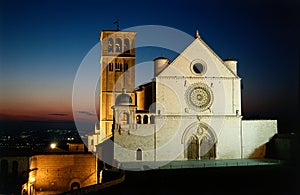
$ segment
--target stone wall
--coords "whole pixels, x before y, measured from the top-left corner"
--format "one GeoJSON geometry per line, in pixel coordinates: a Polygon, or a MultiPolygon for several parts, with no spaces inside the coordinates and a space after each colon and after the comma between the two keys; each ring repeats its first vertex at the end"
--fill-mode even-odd
{"type": "Polygon", "coordinates": [[[129,130],[115,130],[114,135],[114,144],[115,142],[114,151],[115,159],[122,162],[133,161],[137,160],[137,150],[140,149],[142,154],[142,160],[147,161],[153,161],[154,159],[154,124],[141,124],[143,125],[138,125],[139,128],[129,130]]]}
{"type": "Polygon", "coordinates": [[[277,135],[277,120],[243,120],[242,123],[242,158],[261,158],[265,157],[266,147],[266,142],[267,144],[276,133],[277,135]]]}
{"type": "Polygon", "coordinates": [[[33,170],[30,173],[28,182],[29,186],[34,186],[36,194],[44,194],[51,191],[57,193],[71,190],[72,183],[76,182],[82,187],[90,185],[96,184],[97,180],[96,165],[96,157],[92,154],[50,154],[48,155],[36,155],[31,157],[30,169],[33,170]]]}

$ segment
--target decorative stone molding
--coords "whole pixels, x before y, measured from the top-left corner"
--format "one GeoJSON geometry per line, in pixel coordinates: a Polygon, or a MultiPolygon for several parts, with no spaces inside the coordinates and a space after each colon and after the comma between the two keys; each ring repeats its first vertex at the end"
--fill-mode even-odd
{"type": "Polygon", "coordinates": [[[189,87],[188,88],[185,94],[185,98],[188,105],[193,110],[202,112],[208,109],[209,109],[213,102],[213,93],[212,91],[206,84],[202,83],[197,83],[193,84],[189,87]]]}

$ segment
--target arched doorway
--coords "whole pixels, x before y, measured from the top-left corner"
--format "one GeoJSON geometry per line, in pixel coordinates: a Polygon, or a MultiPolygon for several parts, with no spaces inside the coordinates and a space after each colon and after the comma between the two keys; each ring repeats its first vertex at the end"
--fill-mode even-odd
{"type": "Polygon", "coordinates": [[[182,138],[182,143],[185,149],[184,150],[184,157],[189,160],[206,159],[215,159],[216,157],[216,136],[213,130],[206,124],[199,122],[190,125],[185,131],[182,138]]]}
{"type": "Polygon", "coordinates": [[[199,159],[199,142],[197,137],[196,136],[192,136],[189,141],[188,144],[189,142],[188,146],[187,150],[188,150],[187,158],[190,160],[195,160],[199,159]]]}
{"type": "Polygon", "coordinates": [[[212,140],[207,139],[207,137],[203,137],[200,143],[200,158],[203,159],[215,159],[216,155],[215,157],[215,143],[212,143],[212,140]]]}
{"type": "Polygon", "coordinates": [[[71,185],[71,190],[75,190],[80,188],[80,184],[77,182],[73,182],[71,185]]]}

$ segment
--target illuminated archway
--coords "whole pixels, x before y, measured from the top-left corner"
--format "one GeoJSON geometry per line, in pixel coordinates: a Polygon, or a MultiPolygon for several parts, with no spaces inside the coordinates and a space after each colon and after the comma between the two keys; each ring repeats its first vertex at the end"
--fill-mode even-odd
{"type": "Polygon", "coordinates": [[[71,185],[71,190],[75,190],[80,188],[80,184],[77,182],[73,182],[71,185]]]}
{"type": "Polygon", "coordinates": [[[72,190],[75,190],[80,188],[80,182],[79,178],[75,178],[73,179],[69,182],[69,186],[70,188],[68,189],[72,190]]]}

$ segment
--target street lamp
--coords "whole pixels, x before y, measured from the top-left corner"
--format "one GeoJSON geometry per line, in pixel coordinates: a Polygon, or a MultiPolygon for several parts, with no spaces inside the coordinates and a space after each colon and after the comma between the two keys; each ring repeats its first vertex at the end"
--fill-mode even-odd
{"type": "Polygon", "coordinates": [[[55,144],[57,143],[51,143],[50,146],[51,149],[55,149],[57,145],[55,144]]]}

